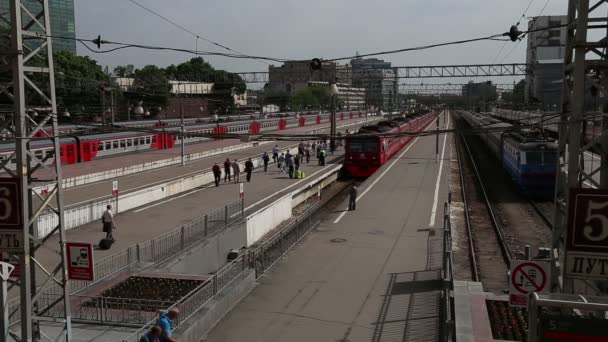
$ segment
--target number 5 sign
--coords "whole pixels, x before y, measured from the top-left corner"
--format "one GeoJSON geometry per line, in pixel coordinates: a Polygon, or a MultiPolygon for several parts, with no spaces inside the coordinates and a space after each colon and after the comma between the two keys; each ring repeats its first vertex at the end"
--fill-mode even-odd
{"type": "Polygon", "coordinates": [[[568,222],[568,231],[566,245],[566,276],[577,278],[608,278],[608,192],[604,190],[590,189],[571,189],[570,196],[568,222]]]}

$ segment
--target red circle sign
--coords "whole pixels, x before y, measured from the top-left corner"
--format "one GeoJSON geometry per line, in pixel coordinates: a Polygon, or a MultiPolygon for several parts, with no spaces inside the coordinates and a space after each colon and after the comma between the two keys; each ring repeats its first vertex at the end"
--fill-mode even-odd
{"type": "Polygon", "coordinates": [[[516,282],[516,277],[521,273],[526,280],[535,287],[537,293],[538,292],[542,291],[545,287],[547,283],[547,277],[546,273],[542,267],[537,264],[533,262],[525,262],[516,266],[511,274],[511,283],[515,289],[519,292],[523,294],[528,294],[530,291],[516,282]],[[531,267],[537,270],[542,277],[542,281],[539,285],[537,279],[532,279],[524,270],[525,267],[531,267]]]}

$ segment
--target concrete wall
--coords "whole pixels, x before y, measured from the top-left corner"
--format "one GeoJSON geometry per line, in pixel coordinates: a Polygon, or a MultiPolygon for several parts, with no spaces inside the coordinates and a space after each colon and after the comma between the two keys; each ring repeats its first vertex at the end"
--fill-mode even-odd
{"type": "Polygon", "coordinates": [[[176,338],[183,342],[198,342],[205,339],[207,335],[228,312],[246,296],[252,291],[255,286],[255,271],[251,269],[247,269],[244,273],[216,295],[216,296],[199,310],[195,315],[185,322],[181,324],[175,332],[176,338]]]}
{"type": "Polygon", "coordinates": [[[337,180],[342,165],[337,165],[319,177],[302,186],[263,208],[253,213],[246,218],[247,248],[258,241],[265,235],[277,227],[284,221],[292,217],[292,209],[309,198],[316,195],[319,191],[337,180]]]}
{"type": "Polygon", "coordinates": [[[216,271],[226,264],[228,252],[232,249],[238,249],[246,244],[246,224],[239,222],[209,237],[188,251],[179,255],[173,259],[156,267],[153,272],[174,274],[207,275],[216,271]]]}
{"type": "Polygon", "coordinates": [[[246,218],[247,243],[247,247],[250,246],[284,221],[292,217],[292,195],[290,193],[246,218]]]}

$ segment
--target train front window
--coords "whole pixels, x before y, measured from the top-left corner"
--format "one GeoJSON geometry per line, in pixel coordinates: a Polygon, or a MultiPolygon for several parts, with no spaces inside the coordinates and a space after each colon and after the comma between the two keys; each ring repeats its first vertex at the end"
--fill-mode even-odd
{"type": "Polygon", "coordinates": [[[354,141],[349,144],[350,152],[358,153],[369,152],[374,152],[374,153],[378,151],[378,147],[376,142],[374,141],[354,141]]]}
{"type": "Polygon", "coordinates": [[[555,152],[543,152],[543,158],[544,164],[554,165],[555,164],[558,162],[558,156],[557,152],[553,151],[555,152]]]}
{"type": "Polygon", "coordinates": [[[526,153],[526,160],[527,164],[533,164],[537,165],[542,163],[542,152],[536,151],[529,151],[527,152],[526,153]]]}

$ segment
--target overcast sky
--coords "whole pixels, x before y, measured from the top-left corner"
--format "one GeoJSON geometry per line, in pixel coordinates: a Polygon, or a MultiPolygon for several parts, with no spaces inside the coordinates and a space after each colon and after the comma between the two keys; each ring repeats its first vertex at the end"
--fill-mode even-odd
{"type": "MultiPolygon", "coordinates": [[[[257,0],[197,0],[136,0],[139,2],[204,37],[246,54],[298,59],[311,58],[330,58],[437,43],[478,37],[503,32],[518,21],[530,1],[526,0],[257,0]]],[[[195,37],[149,13],[127,0],[75,0],[77,37],[94,38],[100,33],[104,39],[123,42],[191,49],[195,49],[195,37]]],[[[392,66],[525,62],[525,40],[507,56],[515,43],[508,43],[496,59],[503,42],[487,41],[481,42],[378,57],[393,62],[392,66]]],[[[91,56],[101,64],[110,66],[132,64],[139,66],[152,63],[161,66],[179,63],[193,57],[183,53],[127,49],[105,54],[93,54],[79,45],[78,54],[91,56]]],[[[211,57],[206,58],[214,67],[231,71],[267,71],[267,64],[249,60],[211,57]]],[[[551,0],[542,15],[566,15],[567,0],[551,0]]],[[[526,13],[527,17],[536,16],[548,0],[534,0],[526,13]]],[[[198,50],[219,51],[223,50],[202,40],[198,40],[198,50]]],[[[438,79],[426,83],[465,82],[466,80],[438,79]]],[[[527,20],[523,18],[520,30],[527,28],[527,20]]],[[[513,78],[504,78],[495,82],[513,82],[513,78]]]]}

